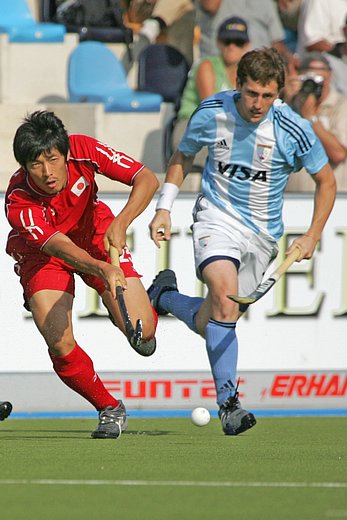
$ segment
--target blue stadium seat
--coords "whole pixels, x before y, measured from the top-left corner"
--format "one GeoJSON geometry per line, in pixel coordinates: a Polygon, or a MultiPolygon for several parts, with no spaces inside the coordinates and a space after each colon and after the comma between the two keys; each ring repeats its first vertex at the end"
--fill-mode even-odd
{"type": "Polygon", "coordinates": [[[103,43],[91,41],[87,41],[79,44],[71,53],[68,66],[68,93],[70,102],[103,102],[106,112],[159,112],[163,98],[159,94],[135,91],[129,87],[127,77],[123,66],[114,53],[103,43]]]}
{"type": "Polygon", "coordinates": [[[10,42],[24,43],[47,42],[63,42],[65,37],[66,29],[64,25],[51,23],[39,23],[34,20],[28,4],[26,0],[1,0],[0,13],[0,33],[7,33],[10,42]]]}

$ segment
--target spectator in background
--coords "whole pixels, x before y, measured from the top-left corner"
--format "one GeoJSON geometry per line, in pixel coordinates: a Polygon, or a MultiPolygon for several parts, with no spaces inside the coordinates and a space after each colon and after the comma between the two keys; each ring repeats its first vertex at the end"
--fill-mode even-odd
{"type": "Polygon", "coordinates": [[[278,10],[279,14],[285,33],[285,43],[292,53],[296,52],[298,40],[298,21],[300,10],[302,0],[276,0],[278,10]]]}
{"type": "Polygon", "coordinates": [[[298,52],[301,56],[306,53],[315,51],[325,53],[334,73],[333,76],[333,81],[337,90],[347,95],[347,48],[346,37],[344,33],[344,27],[346,26],[347,8],[347,0],[302,0],[298,24],[298,52]]]}
{"type": "Polygon", "coordinates": [[[200,0],[197,2],[198,12],[198,21],[201,30],[200,43],[200,51],[201,57],[212,55],[218,55],[219,51],[216,42],[218,28],[222,21],[233,16],[241,16],[248,23],[249,37],[252,48],[265,47],[271,46],[277,49],[287,63],[292,59],[292,54],[284,43],[285,35],[284,29],[280,19],[276,4],[271,0],[200,0]]]}
{"type": "MultiPolygon", "coordinates": [[[[295,72],[288,76],[283,98],[303,117],[311,122],[313,129],[323,145],[335,174],[338,191],[347,191],[347,97],[336,91],[331,84],[332,78],[332,72],[330,64],[326,57],[321,53],[313,52],[306,55],[302,61],[299,71],[299,75],[295,72]]],[[[315,187],[310,176],[303,170],[295,175],[290,176],[286,191],[313,191],[315,187]]]]}
{"type": "Polygon", "coordinates": [[[80,31],[83,27],[86,32],[87,29],[94,28],[105,29],[119,27],[123,26],[123,4],[122,0],[98,0],[98,3],[93,0],[56,0],[51,7],[51,20],[45,21],[54,21],[65,25],[68,31],[80,33],[80,37],[84,38],[80,31]]]}
{"type": "MultiPolygon", "coordinates": [[[[183,54],[190,65],[193,63],[193,49],[195,18],[195,8],[192,0],[130,0],[128,3],[127,18],[130,23],[140,23],[142,26],[139,31],[137,39],[133,47],[133,60],[136,61],[142,49],[151,44],[156,43],[158,36],[163,37],[166,43],[176,48],[183,54]]],[[[123,63],[128,71],[131,67],[132,63],[123,63]]]]}
{"type": "MultiPolygon", "coordinates": [[[[175,150],[185,130],[190,117],[196,108],[202,100],[218,92],[225,90],[234,90],[236,87],[236,82],[237,66],[242,56],[249,50],[250,46],[247,25],[245,21],[238,17],[232,17],[224,21],[219,27],[217,37],[217,45],[219,52],[218,56],[212,56],[204,58],[192,67],[182,97],[173,134],[173,147],[175,150]]],[[[194,160],[194,166],[202,170],[207,156],[207,149],[202,149],[196,156],[194,160]]]]}

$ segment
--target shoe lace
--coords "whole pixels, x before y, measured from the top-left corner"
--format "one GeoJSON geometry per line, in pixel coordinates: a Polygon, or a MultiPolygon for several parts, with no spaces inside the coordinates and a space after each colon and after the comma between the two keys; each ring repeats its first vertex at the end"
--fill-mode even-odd
{"type": "Polygon", "coordinates": [[[107,409],[103,410],[100,414],[100,424],[105,424],[116,423],[120,426],[124,421],[124,412],[121,408],[116,410],[112,409],[107,409]]]}
{"type": "Polygon", "coordinates": [[[239,394],[238,390],[240,382],[240,378],[238,378],[235,389],[235,391],[234,395],[229,397],[223,404],[222,407],[226,410],[232,410],[238,407],[239,403],[239,402],[238,398],[239,394]]]}
{"type": "Polygon", "coordinates": [[[233,397],[236,400],[238,400],[239,393],[238,390],[240,382],[240,378],[238,378],[235,389],[235,393],[233,397]]]}

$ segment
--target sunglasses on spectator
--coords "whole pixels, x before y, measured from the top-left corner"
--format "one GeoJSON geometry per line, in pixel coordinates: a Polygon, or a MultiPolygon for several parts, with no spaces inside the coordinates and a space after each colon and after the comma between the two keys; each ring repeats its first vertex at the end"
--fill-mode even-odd
{"type": "Polygon", "coordinates": [[[239,39],[224,39],[220,41],[222,42],[222,44],[226,46],[230,46],[228,45],[233,44],[236,46],[240,48],[244,46],[247,42],[243,40],[239,39]]]}

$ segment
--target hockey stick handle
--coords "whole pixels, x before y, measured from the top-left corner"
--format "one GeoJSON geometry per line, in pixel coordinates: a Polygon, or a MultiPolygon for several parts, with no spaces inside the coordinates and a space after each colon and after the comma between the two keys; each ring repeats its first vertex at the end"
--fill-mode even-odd
{"type": "Polygon", "coordinates": [[[277,280],[284,274],[293,263],[297,260],[301,253],[301,249],[299,247],[295,247],[295,248],[286,258],[274,272],[271,276],[271,277],[276,279],[277,280]]]}
{"type": "MultiPolygon", "coordinates": [[[[116,267],[120,267],[119,258],[119,254],[117,248],[111,245],[110,246],[110,250],[109,252],[111,260],[111,264],[116,267]]],[[[120,282],[116,282],[116,286],[121,286],[121,284],[120,282]]]]}
{"type": "MultiPolygon", "coordinates": [[[[131,341],[131,337],[133,336],[134,330],[132,325],[130,319],[125,303],[123,294],[123,290],[120,282],[116,282],[116,293],[119,307],[123,322],[125,327],[128,340],[131,341]]],[[[116,267],[120,267],[118,250],[114,246],[110,245],[110,250],[109,252],[111,260],[111,264],[116,267]]]]}
{"type": "MultiPolygon", "coordinates": [[[[126,308],[123,295],[123,291],[121,283],[118,281],[116,281],[116,291],[118,302],[124,323],[127,329],[131,324],[127,309],[126,308]]],[[[120,267],[119,254],[117,248],[111,245],[110,244],[110,248],[109,252],[111,260],[111,264],[116,267],[120,267]]]]}

